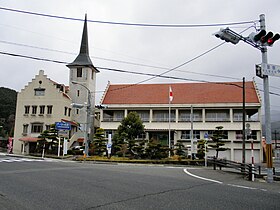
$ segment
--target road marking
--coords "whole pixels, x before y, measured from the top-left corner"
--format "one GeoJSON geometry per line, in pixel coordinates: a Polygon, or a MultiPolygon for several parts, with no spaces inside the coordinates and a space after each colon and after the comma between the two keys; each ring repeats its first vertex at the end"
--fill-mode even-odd
{"type": "Polygon", "coordinates": [[[20,158],[6,158],[4,159],[0,159],[0,164],[1,162],[5,163],[20,162],[68,162],[66,161],[54,159],[36,159],[20,158]]]}
{"type": "Polygon", "coordinates": [[[224,183],[216,180],[215,180],[202,177],[195,175],[191,173],[185,168],[184,171],[185,173],[193,177],[203,180],[212,182],[220,184],[222,184],[224,183]]]}
{"type": "Polygon", "coordinates": [[[229,186],[240,188],[246,189],[257,190],[258,190],[258,188],[250,187],[240,185],[230,184],[226,184],[229,186]]]}

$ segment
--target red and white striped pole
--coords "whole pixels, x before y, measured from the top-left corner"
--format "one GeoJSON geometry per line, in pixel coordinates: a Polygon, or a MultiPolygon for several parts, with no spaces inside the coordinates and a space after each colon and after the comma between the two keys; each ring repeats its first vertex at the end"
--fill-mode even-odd
{"type": "Polygon", "coordinates": [[[253,139],[251,139],[251,154],[252,168],[252,180],[253,182],[255,177],[254,176],[254,150],[253,139]]]}

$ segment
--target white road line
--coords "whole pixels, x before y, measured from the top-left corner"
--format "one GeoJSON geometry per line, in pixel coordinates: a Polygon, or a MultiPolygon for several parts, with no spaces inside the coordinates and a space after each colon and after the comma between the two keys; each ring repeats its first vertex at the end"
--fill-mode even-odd
{"type": "Polygon", "coordinates": [[[240,188],[254,190],[260,190],[258,188],[250,187],[240,185],[230,184],[226,184],[229,186],[240,188]]]}
{"type": "Polygon", "coordinates": [[[0,163],[3,162],[9,163],[16,162],[59,162],[59,160],[45,159],[35,159],[19,158],[9,158],[7,159],[0,159],[0,163]]]}
{"type": "Polygon", "coordinates": [[[193,177],[203,180],[212,182],[220,184],[222,184],[224,183],[216,180],[215,180],[202,177],[195,175],[191,173],[185,168],[184,171],[185,173],[193,177]]]}

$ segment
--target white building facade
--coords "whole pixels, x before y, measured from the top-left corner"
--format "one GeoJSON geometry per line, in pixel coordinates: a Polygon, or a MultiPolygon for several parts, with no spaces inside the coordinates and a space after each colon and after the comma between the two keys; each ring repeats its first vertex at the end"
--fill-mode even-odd
{"type": "Polygon", "coordinates": [[[14,153],[31,153],[35,150],[38,138],[37,137],[45,130],[49,130],[51,125],[56,122],[67,121],[71,120],[72,111],[71,104],[71,100],[67,93],[68,87],[57,83],[51,80],[45,75],[43,70],[40,70],[38,75],[36,75],[34,79],[23,89],[18,93],[17,102],[15,122],[15,128],[13,148],[14,153]]]}
{"type": "MultiPolygon", "coordinates": [[[[237,82],[233,83],[186,83],[164,84],[142,84],[133,86],[129,85],[108,85],[107,89],[101,102],[104,105],[108,106],[108,108],[100,111],[101,126],[105,130],[107,134],[115,132],[121,121],[130,111],[136,111],[141,118],[145,127],[145,133],[140,137],[148,140],[152,138],[159,140],[163,144],[168,145],[169,137],[169,127],[171,135],[171,145],[181,142],[188,147],[191,143],[191,133],[194,140],[204,139],[206,133],[209,139],[209,143],[211,143],[211,136],[218,125],[222,126],[225,135],[224,139],[228,150],[219,153],[219,158],[224,158],[231,160],[242,162],[242,105],[243,101],[242,88],[242,82],[237,82]],[[172,87],[173,97],[173,101],[169,104],[169,87],[172,87]],[[169,105],[171,107],[170,124],[169,121],[169,105]]],[[[261,144],[261,102],[257,91],[254,82],[246,82],[246,124],[250,124],[251,134],[248,138],[254,140],[254,150],[255,162],[258,163],[263,160],[263,156],[261,144]]],[[[245,141],[246,153],[245,162],[251,162],[251,141],[245,141]]],[[[216,151],[212,149],[208,148],[207,156],[214,156],[216,151]]]]}
{"type": "MultiPolygon", "coordinates": [[[[80,51],[78,55],[74,61],[66,66],[70,69],[69,78],[69,86],[57,83],[48,78],[47,77],[42,69],[27,86],[18,93],[15,124],[14,144],[13,153],[31,153],[35,150],[39,135],[45,130],[49,130],[51,124],[55,124],[57,122],[67,122],[72,125],[72,129],[69,134],[70,141],[68,147],[72,145],[81,145],[84,141],[86,135],[85,126],[86,123],[91,124],[91,130],[94,130],[93,118],[95,117],[93,110],[91,113],[90,120],[87,119],[86,107],[89,100],[91,109],[94,110],[95,98],[95,93],[96,75],[99,71],[94,66],[89,56],[88,43],[87,20],[85,17],[81,42],[80,51]],[[81,109],[71,107],[73,103],[85,105],[85,107],[81,109]]],[[[98,126],[97,122],[95,121],[95,126],[98,126]]]]}

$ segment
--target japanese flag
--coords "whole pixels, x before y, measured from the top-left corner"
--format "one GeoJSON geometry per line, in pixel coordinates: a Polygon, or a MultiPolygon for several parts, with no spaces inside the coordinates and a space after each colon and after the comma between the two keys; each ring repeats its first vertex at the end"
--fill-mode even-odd
{"type": "Polygon", "coordinates": [[[173,98],[173,94],[171,86],[169,88],[169,101],[172,102],[173,98]]]}

